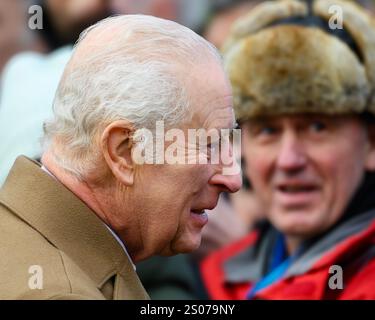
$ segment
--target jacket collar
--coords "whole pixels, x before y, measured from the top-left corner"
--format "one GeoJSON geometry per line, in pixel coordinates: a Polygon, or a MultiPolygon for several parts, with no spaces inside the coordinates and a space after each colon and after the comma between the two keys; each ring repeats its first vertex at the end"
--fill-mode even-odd
{"type": "Polygon", "coordinates": [[[106,281],[115,275],[119,275],[129,281],[130,289],[135,290],[139,297],[145,296],[144,290],[134,270],[131,262],[124,251],[105,225],[89,207],[62,184],[49,175],[40,168],[40,164],[25,157],[21,156],[16,161],[0,191],[0,201],[26,222],[43,235],[48,241],[71,257],[83,271],[87,273],[100,289],[106,281]]]}
{"type": "Polygon", "coordinates": [[[225,276],[225,282],[232,283],[255,282],[262,278],[266,271],[270,252],[272,252],[272,248],[275,242],[277,231],[268,223],[262,224],[263,230],[256,230],[256,239],[254,244],[237,254],[233,256],[223,264],[225,276]]]}
{"type": "MultiPolygon", "coordinates": [[[[285,277],[289,277],[299,275],[332,262],[340,255],[345,254],[349,246],[354,246],[354,243],[358,244],[365,241],[369,237],[373,236],[375,228],[375,209],[356,215],[349,219],[344,221],[311,245],[309,245],[301,256],[299,256],[286,272],[285,277]]],[[[229,283],[234,283],[255,282],[264,276],[275,239],[275,230],[271,227],[263,234],[258,235],[257,244],[239,253],[224,263],[225,281],[229,283]]]]}
{"type": "Polygon", "coordinates": [[[353,248],[355,243],[359,243],[363,241],[373,234],[375,217],[375,210],[371,210],[360,215],[356,215],[350,219],[345,221],[323,237],[306,250],[286,272],[285,277],[293,276],[302,274],[317,267],[321,267],[329,263],[333,263],[335,259],[342,255],[351,248],[353,248]],[[327,260],[328,256],[332,259],[327,260]]]}

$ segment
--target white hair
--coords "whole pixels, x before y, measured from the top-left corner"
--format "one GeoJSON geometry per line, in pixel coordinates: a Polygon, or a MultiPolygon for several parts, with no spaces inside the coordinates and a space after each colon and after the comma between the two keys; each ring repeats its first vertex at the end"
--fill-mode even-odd
{"type": "Polygon", "coordinates": [[[190,68],[197,65],[203,67],[211,58],[221,63],[220,55],[214,46],[189,29],[174,22],[150,16],[140,15],[123,15],[105,19],[83,31],[74,50],[73,56],[79,50],[79,45],[94,28],[99,33],[113,27],[122,32],[116,32],[115,37],[106,43],[94,43],[87,54],[71,67],[67,67],[58,87],[53,104],[54,118],[44,124],[44,149],[50,151],[58,165],[82,179],[88,171],[95,170],[95,164],[100,154],[95,138],[105,126],[116,120],[126,119],[132,123],[136,129],[145,128],[153,131],[156,121],[163,120],[166,128],[178,125],[189,117],[189,97],[183,82],[183,75],[177,72],[182,66],[190,68]]]}

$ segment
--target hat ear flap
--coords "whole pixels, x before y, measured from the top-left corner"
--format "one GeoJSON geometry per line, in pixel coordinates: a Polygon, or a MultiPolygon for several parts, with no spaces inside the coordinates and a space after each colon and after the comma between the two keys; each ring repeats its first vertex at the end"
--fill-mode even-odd
{"type": "Polygon", "coordinates": [[[327,21],[332,17],[332,12],[330,12],[330,8],[335,5],[341,8],[343,15],[343,22],[345,29],[349,32],[359,48],[363,57],[367,76],[371,90],[369,101],[368,110],[375,114],[375,22],[374,18],[363,9],[352,1],[338,0],[316,0],[313,5],[313,10],[315,14],[322,17],[327,21]]]}
{"type": "Polygon", "coordinates": [[[267,1],[260,4],[253,9],[247,14],[237,20],[232,26],[230,36],[222,48],[224,52],[236,42],[245,37],[260,30],[261,29],[274,22],[282,19],[297,16],[305,16],[309,12],[306,3],[296,0],[282,0],[280,1],[267,1]]]}

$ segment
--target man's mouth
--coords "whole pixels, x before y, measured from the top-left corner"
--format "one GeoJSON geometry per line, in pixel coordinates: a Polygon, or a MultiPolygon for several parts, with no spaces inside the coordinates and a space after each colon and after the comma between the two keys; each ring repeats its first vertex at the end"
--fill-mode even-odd
{"type": "Polygon", "coordinates": [[[200,205],[191,209],[190,212],[190,216],[194,222],[196,226],[201,227],[203,227],[208,221],[208,215],[207,211],[215,208],[217,204],[218,198],[214,203],[210,203],[205,205],[200,205]]]}
{"type": "Polygon", "coordinates": [[[277,199],[282,205],[290,207],[291,206],[305,206],[315,201],[320,194],[321,188],[317,184],[307,183],[285,183],[281,184],[278,184],[276,188],[276,195],[277,199]]]}
{"type": "Polygon", "coordinates": [[[195,210],[191,210],[192,213],[199,215],[201,215],[205,213],[205,209],[197,209],[195,210]]]}
{"type": "Polygon", "coordinates": [[[195,204],[194,207],[191,207],[190,212],[190,217],[191,219],[197,227],[203,227],[208,221],[208,212],[209,210],[213,210],[216,206],[219,200],[219,196],[214,199],[210,199],[213,200],[205,203],[203,203],[195,204]]]}
{"type": "Polygon", "coordinates": [[[279,186],[277,189],[282,192],[286,193],[295,194],[295,193],[308,192],[316,191],[317,189],[317,187],[312,185],[282,185],[284,186],[279,186]]]}
{"type": "Polygon", "coordinates": [[[208,222],[208,215],[204,209],[191,209],[190,214],[191,219],[196,227],[201,228],[208,222]]]}
{"type": "Polygon", "coordinates": [[[208,203],[202,204],[204,203],[198,204],[197,204],[190,210],[192,214],[200,215],[207,214],[206,210],[207,211],[213,210],[217,205],[219,199],[218,197],[215,201],[211,201],[208,203]]]}

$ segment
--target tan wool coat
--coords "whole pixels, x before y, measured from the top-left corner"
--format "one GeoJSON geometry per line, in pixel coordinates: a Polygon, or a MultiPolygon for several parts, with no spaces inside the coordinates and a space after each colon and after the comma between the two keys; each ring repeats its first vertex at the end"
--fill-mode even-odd
{"type": "Polygon", "coordinates": [[[21,156],[16,161],[0,191],[0,299],[149,299],[126,253],[105,225],[92,210],[63,185],[41,169],[40,164],[21,156]]]}

